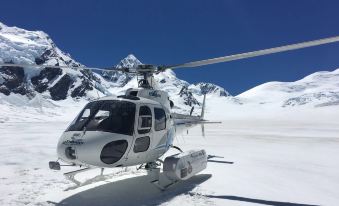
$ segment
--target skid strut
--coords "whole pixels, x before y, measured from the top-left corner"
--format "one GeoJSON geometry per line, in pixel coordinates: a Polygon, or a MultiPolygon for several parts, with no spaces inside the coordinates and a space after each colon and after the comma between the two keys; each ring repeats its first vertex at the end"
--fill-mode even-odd
{"type": "Polygon", "coordinates": [[[150,183],[151,183],[156,186],[159,190],[164,191],[171,186],[177,183],[179,181],[174,181],[167,178],[165,176],[161,171],[160,167],[164,162],[161,160],[156,161],[158,162],[150,162],[145,165],[144,169],[146,169],[148,177],[150,178],[150,183]]]}

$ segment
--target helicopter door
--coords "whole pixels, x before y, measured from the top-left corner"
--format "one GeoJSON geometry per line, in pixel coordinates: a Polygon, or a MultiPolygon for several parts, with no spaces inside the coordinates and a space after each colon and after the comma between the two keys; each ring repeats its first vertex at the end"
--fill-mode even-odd
{"type": "Polygon", "coordinates": [[[167,134],[168,128],[166,127],[170,126],[165,123],[167,123],[167,119],[165,110],[162,108],[154,107],[154,136],[153,146],[151,146],[156,148],[156,152],[158,156],[163,154],[166,150],[167,134]]]}
{"type": "Polygon", "coordinates": [[[143,105],[139,107],[138,125],[137,128],[135,141],[133,149],[133,152],[137,154],[137,158],[140,160],[144,158],[146,158],[147,153],[145,152],[149,149],[151,141],[152,135],[152,114],[151,110],[148,106],[144,105],[143,105]]]}

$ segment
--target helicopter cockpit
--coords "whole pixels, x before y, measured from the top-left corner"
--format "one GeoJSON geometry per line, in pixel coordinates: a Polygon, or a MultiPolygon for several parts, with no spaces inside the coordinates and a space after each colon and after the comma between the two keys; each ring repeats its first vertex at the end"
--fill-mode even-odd
{"type": "Polygon", "coordinates": [[[132,102],[127,101],[111,100],[101,100],[99,101],[95,101],[88,103],[75,120],[71,124],[66,131],[100,131],[120,134],[132,136],[133,134],[135,117],[136,105],[132,102]]]}

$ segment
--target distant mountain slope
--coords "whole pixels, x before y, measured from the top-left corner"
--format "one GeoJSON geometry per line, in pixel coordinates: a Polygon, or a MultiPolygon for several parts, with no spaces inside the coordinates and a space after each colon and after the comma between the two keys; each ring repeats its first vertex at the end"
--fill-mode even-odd
{"type": "Polygon", "coordinates": [[[276,104],[277,106],[286,107],[300,106],[302,105],[307,106],[318,107],[335,105],[339,105],[339,69],[332,71],[325,71],[317,72],[307,76],[300,80],[293,82],[270,82],[260,85],[249,90],[237,96],[241,101],[245,103],[264,104],[276,104]]]}
{"type": "MultiPolygon", "coordinates": [[[[57,101],[71,99],[77,101],[80,99],[90,100],[99,96],[114,94],[118,95],[124,93],[128,88],[137,87],[137,81],[135,75],[115,71],[107,72],[95,73],[91,71],[79,69],[58,69],[47,67],[51,65],[69,66],[76,67],[83,65],[59,49],[47,34],[41,31],[29,31],[15,27],[10,27],[0,23],[0,62],[23,64],[31,64],[46,65],[44,69],[24,68],[12,68],[4,67],[0,68],[0,103],[5,101],[13,103],[13,99],[19,100],[22,96],[22,103],[27,102],[26,106],[37,105],[40,101],[42,106],[53,105],[57,101]],[[16,95],[15,97],[7,98],[5,96],[16,95]]],[[[200,83],[192,85],[185,81],[178,79],[173,71],[170,70],[155,76],[155,81],[160,89],[167,91],[174,102],[177,110],[184,112],[188,112],[192,106],[200,107],[201,95],[207,94],[214,98],[229,96],[229,93],[222,88],[213,84],[205,83],[200,83]]],[[[134,55],[130,54],[115,66],[132,68],[138,65],[142,64],[134,55]]]]}
{"type": "MultiPolygon", "coordinates": [[[[216,85],[210,83],[206,83],[190,84],[187,82],[176,77],[175,73],[171,70],[165,70],[167,71],[154,75],[154,80],[153,85],[157,88],[168,92],[170,98],[174,103],[174,111],[179,112],[189,113],[191,107],[195,107],[197,109],[194,111],[198,112],[197,107],[200,110],[203,95],[207,94],[209,98],[216,98],[225,97],[230,95],[226,90],[216,85]]],[[[137,79],[135,75],[128,74],[129,81],[125,81],[127,75],[120,72],[113,72],[109,74],[114,76],[111,87],[107,90],[113,94],[120,95],[124,93],[128,88],[133,88],[137,87],[137,79]],[[118,84],[120,82],[125,82],[122,84],[118,84]]],[[[126,57],[128,60],[134,59],[136,63],[133,65],[138,65],[140,61],[133,55],[131,54],[126,57]]],[[[121,63],[120,64],[127,68],[127,66],[121,63]]],[[[111,79],[106,78],[107,82],[111,79]]],[[[127,62],[122,60],[121,62],[127,62]]]]}

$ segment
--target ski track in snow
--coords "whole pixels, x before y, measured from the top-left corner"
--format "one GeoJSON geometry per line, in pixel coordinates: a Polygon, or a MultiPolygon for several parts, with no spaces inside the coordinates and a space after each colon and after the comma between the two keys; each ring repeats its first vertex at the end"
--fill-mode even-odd
{"type": "MultiPolygon", "coordinates": [[[[2,139],[0,146],[1,159],[0,164],[0,205],[167,205],[277,205],[288,206],[311,205],[337,205],[339,201],[339,149],[339,123],[335,122],[331,125],[323,123],[301,123],[281,121],[270,120],[257,121],[240,120],[234,121],[225,121],[221,124],[205,125],[206,136],[202,137],[200,125],[186,133],[178,136],[175,141],[176,145],[185,150],[196,148],[205,148],[208,154],[220,156],[225,158],[213,158],[214,162],[209,162],[206,170],[187,181],[182,182],[172,187],[165,192],[161,192],[151,184],[143,171],[136,171],[134,167],[127,168],[111,169],[105,172],[109,177],[101,181],[78,188],[72,189],[74,184],[65,179],[62,173],[67,171],[52,171],[48,169],[48,161],[56,159],[56,144],[60,135],[67,126],[69,122],[5,122],[0,124],[0,131],[2,139]]],[[[87,179],[100,173],[99,171],[89,171],[78,178],[87,179]]],[[[175,152],[171,150],[168,155],[175,152]]]]}

